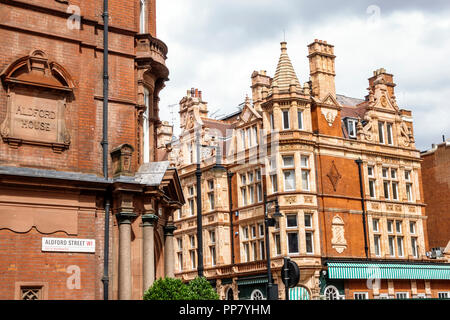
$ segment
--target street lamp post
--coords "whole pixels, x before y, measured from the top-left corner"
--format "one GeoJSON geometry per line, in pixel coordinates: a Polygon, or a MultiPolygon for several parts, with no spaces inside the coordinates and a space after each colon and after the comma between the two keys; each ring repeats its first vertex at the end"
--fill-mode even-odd
{"type": "Polygon", "coordinates": [[[269,226],[274,226],[276,219],[281,217],[282,215],[280,214],[278,201],[277,197],[275,200],[267,201],[267,196],[264,192],[264,216],[265,232],[266,250],[267,272],[268,281],[267,288],[267,300],[277,300],[278,296],[278,292],[273,292],[274,290],[271,271],[270,249],[269,236],[269,226]],[[273,218],[269,218],[267,204],[275,202],[275,213],[273,214],[273,218]]]}

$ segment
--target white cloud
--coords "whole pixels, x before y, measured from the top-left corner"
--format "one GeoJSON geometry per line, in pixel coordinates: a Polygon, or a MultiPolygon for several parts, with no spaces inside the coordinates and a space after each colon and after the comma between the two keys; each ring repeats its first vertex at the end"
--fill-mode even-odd
{"type": "MultiPolygon", "coordinates": [[[[447,97],[450,92],[450,59],[450,40],[447,36],[450,32],[449,8],[423,11],[380,4],[380,16],[374,15],[374,11],[366,12],[367,6],[357,8],[341,6],[334,12],[326,12],[314,21],[314,17],[309,17],[304,3],[285,1],[282,7],[275,1],[229,1],[226,7],[224,1],[186,0],[158,1],[158,37],[169,46],[169,54],[167,63],[171,73],[165,89],[161,92],[160,115],[163,120],[170,120],[168,105],[178,103],[189,88],[196,87],[203,91],[204,99],[209,102],[209,111],[221,110],[216,114],[225,114],[234,112],[239,103],[243,102],[246,94],[250,95],[250,76],[253,71],[262,69],[273,75],[279,56],[279,43],[283,38],[283,28],[285,28],[289,54],[301,83],[309,80],[309,68],[307,58],[307,45],[317,38],[335,44],[336,64],[336,85],[338,93],[360,98],[367,94],[368,80],[374,70],[383,67],[395,76],[397,98],[400,106],[413,111],[417,144],[418,149],[430,148],[431,143],[440,142],[442,134],[450,135],[450,125],[447,114],[449,107],[447,97]],[[273,14],[275,22],[267,20],[273,14]],[[287,3],[294,4],[291,11],[287,3]],[[281,20],[284,13],[286,21],[281,20]]],[[[178,105],[174,111],[178,119],[178,105]]]]}

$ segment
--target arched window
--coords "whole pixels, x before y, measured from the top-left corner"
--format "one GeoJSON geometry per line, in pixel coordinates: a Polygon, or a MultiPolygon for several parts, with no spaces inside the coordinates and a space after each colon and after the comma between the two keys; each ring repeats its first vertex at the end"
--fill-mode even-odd
{"type": "Polygon", "coordinates": [[[140,27],[139,32],[142,33],[146,33],[147,27],[147,13],[146,15],[147,7],[147,0],[140,0],[140,27]]]}
{"type": "Polygon", "coordinates": [[[325,288],[324,294],[327,300],[338,300],[340,299],[339,294],[339,292],[337,288],[333,286],[329,286],[325,288]]]}
{"type": "Polygon", "coordinates": [[[251,293],[251,300],[264,300],[264,298],[263,294],[260,290],[256,289],[251,293]]]}
{"type": "Polygon", "coordinates": [[[143,162],[146,163],[150,162],[150,135],[149,128],[150,106],[150,94],[148,89],[144,87],[144,101],[146,108],[146,109],[143,115],[143,162]]]}
{"type": "Polygon", "coordinates": [[[226,300],[234,300],[234,294],[232,288],[229,288],[227,291],[226,296],[226,300]]]}

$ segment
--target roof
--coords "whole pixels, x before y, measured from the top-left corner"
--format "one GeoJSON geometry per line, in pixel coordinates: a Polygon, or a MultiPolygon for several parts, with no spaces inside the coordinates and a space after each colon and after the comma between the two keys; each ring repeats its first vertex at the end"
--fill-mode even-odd
{"type": "Polygon", "coordinates": [[[272,84],[276,82],[280,91],[283,90],[289,90],[291,83],[295,83],[299,88],[301,88],[300,84],[287,52],[286,42],[281,42],[281,53],[278,64],[272,84]]]}
{"type": "Polygon", "coordinates": [[[136,178],[135,180],[141,184],[144,184],[150,186],[158,186],[160,185],[165,174],[170,165],[169,161],[164,161],[162,162],[157,162],[145,163],[141,166],[136,174],[136,178]]]}

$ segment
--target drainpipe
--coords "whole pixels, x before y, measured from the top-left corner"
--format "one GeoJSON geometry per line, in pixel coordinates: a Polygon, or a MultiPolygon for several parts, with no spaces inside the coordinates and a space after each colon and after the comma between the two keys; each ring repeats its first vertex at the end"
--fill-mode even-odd
{"type": "MultiPolygon", "coordinates": [[[[109,21],[108,6],[108,0],[104,0],[104,10],[103,14],[104,26],[104,52],[103,56],[104,60],[103,65],[103,139],[101,143],[103,150],[103,174],[106,181],[108,181],[108,104],[109,90],[108,57],[108,25],[109,21]]],[[[108,268],[109,258],[109,227],[110,205],[110,191],[107,187],[105,198],[105,219],[104,242],[104,270],[102,279],[103,285],[103,294],[104,300],[108,300],[109,288],[109,272],[108,268]]]]}
{"type": "Polygon", "coordinates": [[[363,163],[361,159],[355,160],[358,166],[359,176],[360,189],[361,199],[362,212],[363,226],[364,235],[365,251],[366,259],[369,259],[368,248],[367,238],[366,221],[366,220],[365,199],[363,190],[362,169],[362,163],[363,163]]]}
{"type": "Polygon", "coordinates": [[[234,173],[230,172],[227,172],[228,184],[229,200],[229,204],[230,214],[229,212],[230,220],[230,232],[231,252],[231,262],[234,266],[235,262],[234,243],[234,229],[233,218],[232,197],[232,185],[231,187],[232,179],[234,173]]]}

